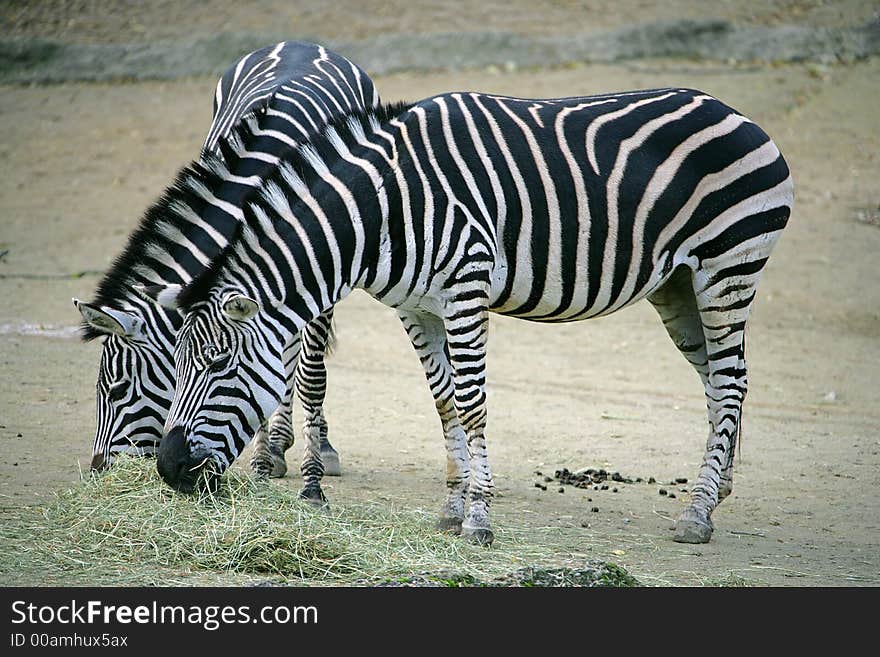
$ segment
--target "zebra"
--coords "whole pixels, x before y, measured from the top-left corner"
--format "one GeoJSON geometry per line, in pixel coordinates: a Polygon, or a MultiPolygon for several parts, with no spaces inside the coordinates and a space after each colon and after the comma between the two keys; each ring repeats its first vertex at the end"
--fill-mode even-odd
{"type": "Polygon", "coordinates": [[[214,484],[285,390],[281,346],[312,319],[358,288],[396,309],[421,360],[443,429],[447,458],[447,491],[437,526],[485,545],[495,540],[488,516],[494,487],[485,439],[486,415],[485,369],[489,311],[538,322],[568,322],[607,315],[645,298],[654,306],[674,344],[696,371],[704,385],[709,431],[705,454],[688,503],[674,525],[676,542],[709,542],[714,528],[709,515],[732,490],[733,460],[747,385],[744,330],[764,266],[790,217],[794,185],[787,164],[771,138],[752,121],[714,97],[695,89],[667,88],[558,99],[524,99],[469,92],[439,94],[405,108],[389,106],[336,119],[319,137],[290,150],[244,205],[238,233],[197,280],[151,291],[151,298],[180,308],[185,316],[175,352],[177,387],[156,460],[159,473],[169,485],[183,491],[214,484]]]}
{"type": "MultiPolygon", "coordinates": [[[[349,60],[316,44],[288,40],[248,53],[222,75],[215,88],[213,120],[201,152],[225,158],[238,178],[202,202],[210,210],[199,217],[178,217],[177,225],[163,222],[170,210],[167,197],[150,206],[125,248],[100,281],[94,302],[73,301],[83,318],[83,339],[104,338],[97,386],[97,425],[91,467],[94,471],[109,467],[120,453],[155,454],[174,389],[173,348],[182,319],[178,312],[155,307],[138,293],[137,286],[161,282],[186,283],[225,245],[239,220],[226,204],[248,193],[262,170],[274,165],[279,152],[321,128],[333,115],[380,105],[379,93],[366,73],[349,60]],[[249,142],[250,151],[235,152],[221,140],[239,121],[245,121],[258,136],[249,142]],[[162,236],[150,234],[159,226],[165,226],[162,236]],[[160,255],[159,244],[168,247],[160,255]]],[[[283,453],[293,443],[292,406],[294,384],[306,410],[305,432],[319,443],[303,466],[313,468],[317,448],[327,474],[339,474],[339,456],[328,441],[322,406],[326,388],[325,350],[331,341],[332,310],[314,319],[303,332],[302,341],[293,340],[284,354],[289,383],[281,404],[267,425],[259,430],[251,465],[258,475],[280,477],[287,471],[283,453]]],[[[178,180],[177,184],[198,184],[198,180],[178,180]]]]}

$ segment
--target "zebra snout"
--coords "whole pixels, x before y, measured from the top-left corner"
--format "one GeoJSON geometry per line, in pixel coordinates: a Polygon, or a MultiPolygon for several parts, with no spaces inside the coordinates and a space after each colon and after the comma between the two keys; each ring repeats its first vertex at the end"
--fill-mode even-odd
{"type": "Polygon", "coordinates": [[[109,465],[104,456],[103,453],[95,453],[91,461],[90,467],[92,471],[102,471],[106,469],[109,465]]]}
{"type": "Polygon", "coordinates": [[[218,476],[206,470],[205,466],[209,461],[204,454],[194,455],[189,447],[187,439],[187,433],[184,427],[175,426],[160,441],[157,454],[157,468],[160,475],[165,482],[173,488],[183,493],[194,493],[200,482],[209,490],[216,490],[218,482],[218,476]]]}

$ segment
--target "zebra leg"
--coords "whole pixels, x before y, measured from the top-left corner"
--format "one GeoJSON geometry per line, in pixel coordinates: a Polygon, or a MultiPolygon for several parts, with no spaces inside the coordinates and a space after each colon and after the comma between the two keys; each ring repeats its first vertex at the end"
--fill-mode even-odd
{"type": "Polygon", "coordinates": [[[427,380],[442,426],[445,440],[447,460],[446,475],[447,497],[441,509],[437,526],[441,531],[458,534],[461,530],[465,511],[465,499],[469,474],[467,447],[467,437],[458,419],[453,396],[452,370],[446,348],[446,333],[442,321],[433,315],[423,315],[399,311],[399,316],[423,366],[427,380]]]}
{"type": "MultiPolygon", "coordinates": [[[[702,320],[697,305],[691,277],[692,273],[690,269],[678,268],[661,289],[649,296],[649,300],[659,315],[673,343],[698,373],[706,391],[709,378],[709,364],[705,337],[702,320]]],[[[718,492],[718,503],[730,492],[732,485],[732,459],[727,468],[720,473],[718,492]]],[[[707,534],[711,535],[711,521],[703,524],[699,513],[693,514],[686,511],[688,518],[697,515],[696,526],[691,533],[697,537],[707,534]]],[[[687,526],[687,518],[682,522],[682,527],[687,526]]]]}
{"type": "Polygon", "coordinates": [[[273,478],[283,478],[288,470],[285,458],[285,453],[294,443],[295,439],[292,421],[292,413],[293,391],[290,385],[279,408],[270,416],[268,435],[268,449],[273,467],[268,475],[273,478]]]}
{"type": "Polygon", "coordinates": [[[710,516],[721,499],[732,490],[732,468],[743,403],[747,392],[747,372],[744,350],[745,328],[760,273],[760,265],[756,273],[754,266],[747,262],[725,269],[716,276],[704,271],[694,273],[695,303],[699,313],[705,339],[708,371],[705,382],[709,428],[709,434],[703,463],[692,491],[691,503],[676,521],[674,541],[687,543],[704,543],[709,541],[714,528],[710,516]]]}
{"type": "Polygon", "coordinates": [[[326,371],[325,358],[331,354],[335,340],[334,330],[332,325],[333,311],[332,308],[306,326],[303,337],[303,356],[298,373],[298,387],[302,390],[308,380],[309,399],[315,400],[320,409],[314,420],[320,431],[320,452],[325,476],[341,476],[341,461],[337,451],[328,440],[328,426],[323,414],[323,404],[326,394],[326,371]]]}
{"type": "Polygon", "coordinates": [[[269,448],[267,424],[263,423],[260,427],[254,437],[254,449],[250,464],[253,472],[256,478],[261,479],[268,478],[273,470],[273,462],[272,455],[269,448]]]}
{"type": "Polygon", "coordinates": [[[255,445],[251,463],[252,470],[257,478],[281,478],[287,473],[285,453],[294,442],[295,438],[292,423],[292,406],[294,391],[294,372],[299,352],[299,342],[294,347],[287,349],[284,354],[288,385],[281,403],[267,423],[262,426],[255,437],[255,445]]]}
{"type": "Polygon", "coordinates": [[[460,294],[446,304],[444,321],[448,353],[453,375],[455,409],[459,420],[467,435],[467,447],[470,464],[468,486],[468,508],[462,527],[462,534],[480,545],[489,545],[495,540],[490,525],[489,509],[494,493],[494,484],[489,463],[484,435],[487,417],[485,385],[485,368],[488,333],[488,272],[484,281],[485,289],[479,290],[477,272],[470,271],[460,282],[460,294]]]}
{"type": "Polygon", "coordinates": [[[302,498],[320,505],[326,504],[326,498],[321,487],[321,481],[325,473],[340,474],[338,455],[327,440],[327,425],[323,412],[323,405],[326,393],[326,374],[325,357],[328,345],[332,340],[332,308],[305,326],[302,334],[302,346],[295,372],[296,390],[305,412],[303,435],[305,443],[301,472],[303,477],[303,488],[299,494],[302,498]]]}

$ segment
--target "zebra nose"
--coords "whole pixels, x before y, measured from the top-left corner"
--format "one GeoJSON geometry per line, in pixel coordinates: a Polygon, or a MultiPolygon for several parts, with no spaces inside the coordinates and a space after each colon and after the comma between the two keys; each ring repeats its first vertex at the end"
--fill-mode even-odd
{"type": "Polygon", "coordinates": [[[215,492],[219,484],[219,474],[214,472],[212,468],[206,467],[210,460],[205,453],[193,454],[188,443],[186,429],[180,426],[175,426],[167,433],[159,443],[157,454],[157,468],[160,475],[165,482],[173,488],[184,493],[194,493],[199,485],[209,492],[215,492]]]}
{"type": "Polygon", "coordinates": [[[195,490],[196,475],[191,468],[191,457],[187,443],[185,429],[181,426],[175,426],[165,435],[159,443],[157,454],[157,470],[164,481],[173,488],[182,492],[191,493],[195,490]]]}
{"type": "Polygon", "coordinates": [[[97,453],[93,455],[90,466],[92,471],[101,471],[105,470],[108,466],[105,460],[103,453],[97,453]]]}

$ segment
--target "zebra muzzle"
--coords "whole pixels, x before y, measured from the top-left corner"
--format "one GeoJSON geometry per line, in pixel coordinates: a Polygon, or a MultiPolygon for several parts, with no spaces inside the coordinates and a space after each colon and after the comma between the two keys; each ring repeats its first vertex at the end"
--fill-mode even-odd
{"type": "Polygon", "coordinates": [[[174,426],[160,441],[157,454],[157,470],[164,481],[175,490],[186,493],[193,493],[201,486],[210,491],[216,490],[220,478],[214,471],[210,455],[205,453],[193,454],[188,443],[186,429],[181,426],[174,426]]]}
{"type": "Polygon", "coordinates": [[[108,464],[103,453],[95,453],[91,461],[90,467],[92,471],[101,471],[105,470],[108,466],[108,464]]]}

